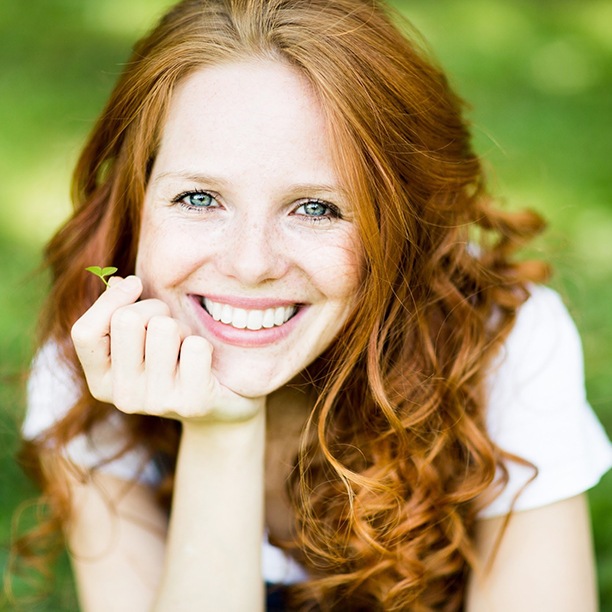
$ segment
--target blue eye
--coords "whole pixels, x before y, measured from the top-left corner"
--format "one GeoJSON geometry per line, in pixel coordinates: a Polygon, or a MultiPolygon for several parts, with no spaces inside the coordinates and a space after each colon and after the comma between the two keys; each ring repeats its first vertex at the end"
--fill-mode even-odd
{"type": "Polygon", "coordinates": [[[334,205],[318,200],[308,200],[302,204],[296,209],[295,213],[309,218],[313,220],[319,220],[325,218],[340,218],[341,216],[340,212],[334,205]]]}
{"type": "Polygon", "coordinates": [[[191,206],[198,207],[210,207],[214,201],[214,198],[210,194],[206,193],[194,193],[190,194],[184,198],[191,206]]]}
{"type": "Polygon", "coordinates": [[[189,210],[199,210],[218,207],[218,202],[212,194],[202,191],[194,191],[192,192],[185,192],[180,194],[173,199],[173,203],[178,203],[183,207],[189,210]]]}

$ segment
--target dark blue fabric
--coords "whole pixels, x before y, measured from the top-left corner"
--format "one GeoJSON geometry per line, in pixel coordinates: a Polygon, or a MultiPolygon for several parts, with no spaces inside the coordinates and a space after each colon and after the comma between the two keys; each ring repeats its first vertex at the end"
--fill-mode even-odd
{"type": "Polygon", "coordinates": [[[289,612],[289,610],[285,604],[285,587],[280,584],[276,584],[266,583],[266,608],[267,612],[289,612]]]}

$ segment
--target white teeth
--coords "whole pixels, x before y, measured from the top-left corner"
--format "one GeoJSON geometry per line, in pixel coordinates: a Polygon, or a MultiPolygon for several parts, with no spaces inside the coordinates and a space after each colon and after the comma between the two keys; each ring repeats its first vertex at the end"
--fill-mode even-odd
{"type": "Polygon", "coordinates": [[[263,321],[264,311],[254,310],[248,313],[247,324],[247,328],[251,330],[260,330],[263,326],[263,321]]]}
{"type": "Polygon", "coordinates": [[[232,320],[233,312],[233,308],[225,303],[222,307],[222,310],[220,318],[213,317],[215,320],[219,320],[225,324],[230,324],[232,320]]]}
{"type": "Polygon", "coordinates": [[[212,306],[212,315],[215,320],[220,320],[222,317],[222,311],[223,307],[222,304],[218,303],[213,303],[212,306]]]}
{"type": "Polygon", "coordinates": [[[287,321],[295,314],[297,307],[293,306],[270,308],[263,310],[247,310],[240,308],[235,308],[227,304],[218,303],[204,297],[203,302],[204,307],[215,320],[231,326],[238,329],[247,329],[255,331],[265,328],[269,329],[275,326],[279,326],[283,324],[287,321]]]}
{"type": "Polygon", "coordinates": [[[272,309],[268,309],[264,311],[264,314],[262,324],[263,328],[270,328],[274,327],[275,323],[274,310],[272,309]]]}
{"type": "Polygon", "coordinates": [[[284,323],[285,319],[284,320],[285,314],[285,309],[281,307],[275,309],[274,314],[274,321],[276,326],[281,325],[284,323]]]}
{"type": "Polygon", "coordinates": [[[233,312],[233,316],[232,320],[231,325],[239,329],[244,329],[247,325],[247,311],[243,309],[236,308],[233,312]]]}

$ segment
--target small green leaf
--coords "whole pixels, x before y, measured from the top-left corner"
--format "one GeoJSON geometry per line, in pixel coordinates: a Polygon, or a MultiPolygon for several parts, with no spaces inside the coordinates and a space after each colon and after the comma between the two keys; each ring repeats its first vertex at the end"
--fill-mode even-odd
{"type": "Polygon", "coordinates": [[[114,267],[105,267],[103,268],[99,266],[91,266],[86,268],[86,272],[87,271],[91,273],[100,278],[105,285],[108,286],[108,283],[104,277],[109,276],[117,272],[118,268],[114,267]]]}

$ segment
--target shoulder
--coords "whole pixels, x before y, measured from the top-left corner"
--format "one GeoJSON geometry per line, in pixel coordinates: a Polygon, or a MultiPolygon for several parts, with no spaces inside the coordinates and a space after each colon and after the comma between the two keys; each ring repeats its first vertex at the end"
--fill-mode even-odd
{"type": "Polygon", "coordinates": [[[66,416],[68,412],[80,397],[80,387],[77,377],[62,355],[58,343],[49,340],[38,351],[33,360],[27,385],[27,409],[24,421],[22,425],[22,435],[27,439],[32,439],[38,436],[66,416]]]}
{"type": "MultiPolygon", "coordinates": [[[[63,355],[57,343],[50,341],[41,347],[34,357],[27,386],[27,408],[21,431],[23,438],[33,440],[45,435],[51,428],[62,421],[83,396],[83,384],[63,355]]],[[[161,477],[157,467],[142,447],[132,447],[126,450],[126,429],[125,416],[115,409],[106,420],[97,423],[88,431],[77,434],[59,451],[74,464],[86,469],[95,468],[124,480],[133,480],[149,485],[156,485],[161,477]]],[[[46,440],[46,448],[53,448],[53,441],[46,440]]]]}
{"type": "MultiPolygon", "coordinates": [[[[577,329],[567,309],[557,292],[544,286],[532,285],[530,289],[530,296],[520,308],[514,325],[497,360],[497,364],[505,375],[509,373],[507,365],[509,363],[516,367],[519,362],[524,366],[520,368],[525,375],[524,370],[532,368],[536,371],[547,364],[552,359],[556,359],[557,366],[566,368],[581,378],[583,372],[581,343],[577,329]],[[527,356],[528,362],[524,363],[527,356]]],[[[495,363],[491,374],[495,375],[495,363]]]]}
{"type": "Polygon", "coordinates": [[[531,295],[519,310],[514,326],[499,353],[491,365],[488,378],[489,396],[489,418],[494,420],[508,416],[507,411],[497,409],[509,400],[528,409],[535,408],[539,410],[558,409],[556,401],[562,399],[565,406],[575,405],[585,401],[583,357],[580,338],[575,325],[560,297],[554,290],[541,286],[531,286],[530,291],[531,295]],[[563,394],[559,392],[562,386],[563,394]]]}
{"type": "Polygon", "coordinates": [[[530,290],[531,295],[519,310],[515,323],[508,337],[490,367],[487,381],[489,401],[487,414],[491,433],[503,428],[504,423],[520,414],[545,413],[554,413],[558,415],[560,411],[574,411],[586,402],[582,349],[579,334],[572,319],[558,294],[552,290],[542,286],[532,286],[530,290]]]}
{"type": "MultiPolygon", "coordinates": [[[[537,470],[537,475],[519,496],[514,507],[518,510],[537,507],[575,495],[595,485],[612,463],[612,450],[606,435],[586,399],[581,341],[575,325],[558,294],[543,286],[531,286],[531,296],[519,310],[515,324],[499,354],[491,365],[487,381],[488,400],[487,411],[487,428],[492,439],[501,449],[529,461],[537,470]]],[[[481,514],[488,516],[506,513],[512,505],[514,498],[533,475],[533,469],[508,461],[510,481],[504,492],[481,514]]]]}

